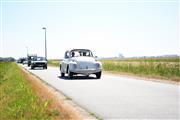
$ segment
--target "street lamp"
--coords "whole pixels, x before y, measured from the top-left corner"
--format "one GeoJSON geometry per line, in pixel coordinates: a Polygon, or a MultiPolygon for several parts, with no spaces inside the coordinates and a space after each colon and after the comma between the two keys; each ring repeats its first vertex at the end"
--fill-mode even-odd
{"type": "Polygon", "coordinates": [[[46,38],[46,28],[45,27],[41,28],[45,30],[45,57],[47,60],[47,51],[46,38]]]}
{"type": "Polygon", "coordinates": [[[28,47],[26,45],[27,55],[28,57],[28,47]]]}

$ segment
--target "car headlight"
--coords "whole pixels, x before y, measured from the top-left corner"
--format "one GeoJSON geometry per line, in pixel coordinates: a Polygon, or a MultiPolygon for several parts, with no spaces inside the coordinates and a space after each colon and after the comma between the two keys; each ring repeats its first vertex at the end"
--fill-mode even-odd
{"type": "Polygon", "coordinates": [[[76,69],[77,68],[77,64],[72,64],[73,69],[76,69]]]}
{"type": "Polygon", "coordinates": [[[97,69],[101,68],[101,65],[98,63],[96,63],[96,67],[97,69]]]}
{"type": "Polygon", "coordinates": [[[77,62],[74,60],[72,60],[72,62],[77,62]]]}
{"type": "Polygon", "coordinates": [[[74,60],[72,60],[69,64],[70,69],[76,69],[77,67],[77,62],[74,60]]]}

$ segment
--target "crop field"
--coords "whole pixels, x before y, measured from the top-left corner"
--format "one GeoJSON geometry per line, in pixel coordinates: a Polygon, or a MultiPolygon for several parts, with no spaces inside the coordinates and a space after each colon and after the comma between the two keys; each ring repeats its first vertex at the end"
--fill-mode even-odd
{"type": "Polygon", "coordinates": [[[155,59],[134,59],[116,60],[102,60],[104,72],[105,71],[117,72],[122,73],[128,73],[137,75],[142,76],[153,77],[158,78],[169,79],[175,81],[180,81],[180,63],[179,58],[165,58],[157,59],[153,58],[155,59]]]}
{"type": "Polygon", "coordinates": [[[15,63],[7,62],[0,62],[0,119],[3,120],[49,120],[54,119],[54,117],[58,114],[53,114],[48,108],[50,101],[46,100],[43,100],[43,101],[36,95],[27,81],[25,77],[20,69],[15,63]]]}

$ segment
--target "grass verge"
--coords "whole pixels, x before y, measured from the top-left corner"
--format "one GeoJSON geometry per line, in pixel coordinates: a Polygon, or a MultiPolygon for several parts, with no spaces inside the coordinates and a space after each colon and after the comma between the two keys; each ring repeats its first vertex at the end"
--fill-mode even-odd
{"type": "Polygon", "coordinates": [[[48,65],[57,67],[58,65],[59,67],[60,61],[56,60],[48,60],[48,65]]]}
{"type": "Polygon", "coordinates": [[[15,63],[5,62],[0,62],[0,119],[3,120],[50,120],[55,119],[59,116],[59,112],[55,109],[51,108],[51,110],[49,107],[52,101],[50,99],[46,99],[42,100],[35,94],[21,70],[15,63]]]}
{"type": "Polygon", "coordinates": [[[134,61],[126,60],[128,61],[112,60],[106,60],[102,61],[103,65],[103,69],[106,71],[112,72],[127,73],[139,76],[148,77],[163,79],[172,80],[170,81],[175,81],[179,82],[180,80],[180,63],[178,62],[165,62],[157,61],[153,59],[152,61],[150,60],[142,60],[143,59],[134,61]]]}

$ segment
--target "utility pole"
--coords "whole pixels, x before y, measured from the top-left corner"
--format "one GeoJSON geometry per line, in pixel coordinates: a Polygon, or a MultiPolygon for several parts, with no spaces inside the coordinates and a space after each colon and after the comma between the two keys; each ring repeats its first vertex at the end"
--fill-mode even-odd
{"type": "Polygon", "coordinates": [[[46,35],[46,28],[45,27],[41,28],[45,30],[45,57],[47,60],[47,48],[46,35]]]}
{"type": "Polygon", "coordinates": [[[28,57],[28,47],[26,45],[27,55],[28,57]]]}

